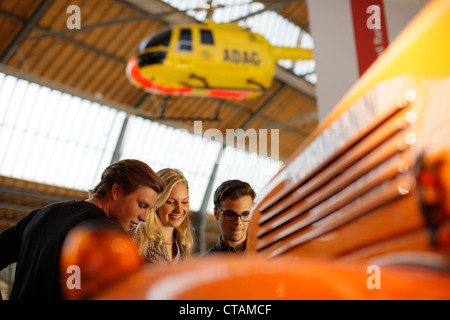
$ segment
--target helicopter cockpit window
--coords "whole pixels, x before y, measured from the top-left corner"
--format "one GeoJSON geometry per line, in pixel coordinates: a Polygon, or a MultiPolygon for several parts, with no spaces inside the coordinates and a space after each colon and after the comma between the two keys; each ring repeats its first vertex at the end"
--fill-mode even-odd
{"type": "Polygon", "coordinates": [[[189,29],[181,29],[180,31],[179,44],[178,46],[179,50],[188,51],[192,51],[192,43],[191,30],[189,29]]]}
{"type": "Polygon", "coordinates": [[[156,33],[150,36],[144,40],[141,44],[139,49],[140,51],[144,51],[146,49],[151,47],[155,47],[161,45],[167,47],[169,46],[171,34],[171,30],[167,29],[156,33]]]}
{"type": "Polygon", "coordinates": [[[204,44],[210,45],[214,45],[214,41],[212,33],[210,30],[201,29],[200,31],[201,39],[201,43],[204,44]]]}

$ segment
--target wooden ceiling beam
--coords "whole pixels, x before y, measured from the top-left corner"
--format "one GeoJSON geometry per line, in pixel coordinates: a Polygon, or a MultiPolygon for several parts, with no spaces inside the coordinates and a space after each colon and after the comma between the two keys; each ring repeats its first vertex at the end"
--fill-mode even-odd
{"type": "Polygon", "coordinates": [[[280,83],[282,84],[270,95],[254,113],[250,115],[250,116],[240,127],[243,129],[249,125],[255,118],[260,116],[261,114],[270,104],[286,87],[284,83],[280,83]]]}
{"type": "Polygon", "coordinates": [[[42,33],[29,37],[29,40],[41,39],[45,37],[55,36],[59,36],[71,33],[79,33],[94,29],[96,28],[110,26],[118,24],[124,24],[132,22],[140,21],[145,20],[150,20],[154,19],[158,17],[166,16],[175,13],[173,12],[164,12],[162,13],[150,14],[146,14],[120,19],[112,19],[105,21],[97,23],[90,24],[84,26],[79,29],[67,29],[67,28],[59,30],[42,32],[42,33]]]}
{"type": "Polygon", "coordinates": [[[0,58],[0,62],[6,64],[10,59],[21,44],[28,36],[31,31],[36,27],[39,20],[47,10],[53,2],[53,0],[43,0],[36,9],[33,13],[29,19],[24,22],[24,25],[21,30],[17,33],[15,37],[5,50],[1,53],[0,58]]]}
{"type": "Polygon", "coordinates": [[[249,18],[271,10],[275,10],[287,5],[291,4],[293,2],[297,2],[300,0],[287,0],[283,1],[275,1],[267,5],[262,9],[249,14],[231,21],[229,22],[238,22],[249,18]]]}
{"type": "MultiPolygon", "coordinates": [[[[100,50],[76,40],[67,37],[63,35],[57,35],[56,37],[64,41],[68,42],[72,44],[99,55],[115,61],[121,63],[126,64],[126,61],[120,58],[103,51],[100,50]]],[[[2,15],[10,19],[20,22],[25,23],[23,22],[27,21],[22,18],[6,12],[2,10],[0,10],[0,15],[2,15]]],[[[50,30],[49,29],[36,25],[34,27],[39,30],[46,32],[50,30]]],[[[2,63],[6,64],[6,62],[2,63]]]]}

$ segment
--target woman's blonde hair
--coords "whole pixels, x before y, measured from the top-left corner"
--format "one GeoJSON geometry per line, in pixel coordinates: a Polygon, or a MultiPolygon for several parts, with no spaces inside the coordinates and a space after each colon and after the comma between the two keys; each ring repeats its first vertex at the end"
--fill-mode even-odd
{"type": "MultiPolygon", "coordinates": [[[[146,223],[141,222],[136,229],[137,237],[139,241],[139,253],[144,256],[152,240],[157,242],[157,248],[160,248],[164,242],[164,236],[162,232],[163,225],[156,211],[166,202],[170,195],[174,186],[179,183],[183,183],[189,191],[188,183],[182,172],[177,169],[165,168],[156,173],[160,177],[164,184],[164,190],[157,196],[154,207],[150,210],[146,223]]],[[[193,247],[193,243],[192,230],[188,216],[186,216],[182,223],[176,230],[176,235],[177,239],[181,245],[185,258],[190,257],[193,247]]]]}

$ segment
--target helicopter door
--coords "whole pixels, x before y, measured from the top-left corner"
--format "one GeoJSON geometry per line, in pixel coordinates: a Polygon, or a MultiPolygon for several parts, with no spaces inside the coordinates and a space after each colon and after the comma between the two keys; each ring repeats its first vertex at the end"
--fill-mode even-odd
{"type": "Polygon", "coordinates": [[[199,58],[205,61],[206,62],[208,62],[215,59],[215,47],[214,38],[211,30],[204,29],[200,29],[200,43],[199,54],[199,58]]]}
{"type": "Polygon", "coordinates": [[[193,54],[194,45],[192,39],[192,32],[191,28],[175,28],[173,38],[176,41],[174,46],[173,59],[173,66],[176,68],[177,76],[176,78],[181,79],[179,84],[190,86],[193,86],[190,83],[192,73],[195,69],[193,65],[193,54]]]}
{"type": "Polygon", "coordinates": [[[194,72],[196,77],[203,82],[203,87],[213,87],[217,86],[216,80],[219,75],[218,72],[218,63],[220,63],[218,56],[217,45],[216,45],[213,32],[209,29],[203,28],[202,27],[197,29],[199,31],[194,35],[197,37],[195,41],[199,45],[194,49],[195,57],[195,67],[194,72]]]}

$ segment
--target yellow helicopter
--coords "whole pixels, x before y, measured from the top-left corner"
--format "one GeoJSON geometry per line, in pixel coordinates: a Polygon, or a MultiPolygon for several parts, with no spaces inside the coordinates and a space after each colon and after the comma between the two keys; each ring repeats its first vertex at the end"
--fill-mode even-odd
{"type": "Polygon", "coordinates": [[[126,73],[130,82],[137,87],[153,94],[194,96],[243,100],[255,97],[268,90],[272,82],[276,62],[281,59],[287,59],[296,60],[301,59],[308,60],[313,59],[312,49],[290,48],[273,46],[261,35],[244,28],[235,23],[224,23],[218,24],[209,20],[206,24],[192,25],[181,25],[157,32],[142,41],[135,55],[131,57],[127,64],[126,73]]]}

